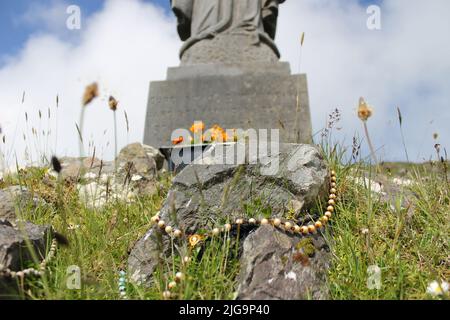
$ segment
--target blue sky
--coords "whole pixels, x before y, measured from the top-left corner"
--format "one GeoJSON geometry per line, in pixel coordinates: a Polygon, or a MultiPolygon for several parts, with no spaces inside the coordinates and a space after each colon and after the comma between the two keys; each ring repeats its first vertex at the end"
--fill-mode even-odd
{"type": "MultiPolygon", "coordinates": [[[[43,6],[58,2],[64,2],[60,0],[0,0],[0,56],[5,55],[12,55],[19,51],[30,35],[40,31],[38,26],[21,21],[21,17],[27,12],[31,5],[42,4],[43,6]]],[[[83,13],[87,17],[101,9],[104,3],[104,0],[71,0],[64,3],[78,5],[81,9],[83,13]]],[[[169,0],[144,0],[147,2],[152,2],[168,9],[169,7],[169,0]]]]}
{"type": "MultiPolygon", "coordinates": [[[[30,35],[40,31],[38,26],[21,21],[20,17],[29,9],[31,4],[35,5],[37,3],[44,5],[49,5],[62,0],[0,0],[0,57],[4,55],[12,55],[19,51],[30,35]]],[[[85,16],[89,16],[102,8],[104,0],[70,0],[65,3],[74,4],[80,6],[85,16]]],[[[143,0],[146,2],[154,3],[169,10],[169,0],[143,0]]],[[[358,0],[364,4],[377,4],[381,2],[381,0],[358,0]]],[[[334,0],[337,1],[347,1],[345,0],[334,0]]],[[[297,2],[302,0],[293,0],[297,2]]]]}

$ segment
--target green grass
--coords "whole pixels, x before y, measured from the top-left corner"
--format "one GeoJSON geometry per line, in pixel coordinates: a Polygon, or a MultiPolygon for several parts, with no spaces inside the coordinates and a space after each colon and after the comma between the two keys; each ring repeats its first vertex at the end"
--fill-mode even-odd
{"type": "MultiPolygon", "coordinates": [[[[100,210],[89,209],[79,202],[76,190],[69,186],[65,186],[63,192],[63,205],[57,208],[45,206],[32,210],[26,206],[21,214],[22,218],[40,224],[51,224],[57,230],[67,236],[70,243],[69,247],[61,247],[57,252],[56,259],[50,264],[48,276],[40,280],[27,281],[27,290],[23,292],[22,298],[41,299],[120,299],[118,287],[119,271],[126,270],[128,254],[134,243],[146,233],[151,226],[150,218],[158,212],[170,186],[171,176],[165,175],[159,179],[159,192],[151,197],[141,198],[130,204],[112,202],[100,210]],[[67,290],[67,268],[74,265],[80,267],[82,288],[78,290],[67,290]],[[65,228],[64,215],[70,228],[65,228]]],[[[162,294],[167,288],[168,283],[173,280],[176,272],[181,271],[186,275],[186,280],[177,290],[178,297],[184,299],[232,299],[234,294],[235,281],[239,268],[234,249],[239,245],[235,240],[226,234],[222,239],[210,239],[201,251],[196,249],[191,252],[186,244],[179,246],[173,244],[173,255],[163,262],[156,272],[154,285],[149,288],[128,284],[127,295],[129,299],[162,299],[162,294]],[[180,253],[186,255],[187,251],[193,260],[187,265],[181,262],[180,253]]],[[[7,177],[1,187],[19,184],[27,187],[55,205],[58,198],[57,188],[49,188],[42,183],[46,170],[38,169],[28,169],[13,177],[7,177]]]]}
{"type": "MultiPolygon", "coordinates": [[[[52,224],[56,230],[68,237],[71,246],[60,248],[57,252],[57,256],[50,267],[50,274],[44,283],[36,281],[30,285],[34,288],[30,293],[31,298],[48,299],[114,299],[118,298],[117,282],[119,269],[124,268],[128,249],[148,228],[150,224],[150,218],[159,208],[167,190],[168,178],[161,180],[160,192],[152,197],[141,199],[130,205],[118,203],[111,203],[101,210],[91,210],[80,204],[77,198],[77,191],[71,187],[64,187],[63,205],[58,208],[39,207],[36,211],[22,212],[22,218],[41,224],[52,224]],[[81,267],[83,288],[79,291],[66,289],[66,270],[71,264],[81,267]],[[66,215],[68,224],[79,228],[68,230],[63,222],[64,213],[66,215]]],[[[14,184],[19,182],[42,196],[48,201],[53,200],[55,205],[57,200],[56,188],[50,188],[41,183],[44,171],[32,169],[22,172],[12,180],[6,179],[6,184],[14,184]]]]}
{"type": "MultiPolygon", "coordinates": [[[[363,163],[349,164],[344,165],[336,149],[326,155],[328,163],[338,172],[338,195],[337,214],[327,234],[332,253],[332,266],[327,273],[331,299],[429,299],[425,289],[432,280],[449,280],[449,260],[448,256],[450,199],[449,184],[437,162],[432,166],[411,166],[403,176],[415,182],[405,194],[414,195],[414,210],[383,202],[378,195],[349,179],[377,170],[363,163]],[[368,267],[376,264],[382,271],[381,290],[370,290],[367,285],[368,267]]],[[[28,281],[22,297],[34,299],[120,299],[118,288],[119,270],[126,270],[128,254],[133,245],[151,227],[150,218],[158,212],[170,186],[171,177],[166,175],[159,178],[158,193],[150,197],[140,198],[130,204],[112,202],[100,210],[88,209],[78,201],[76,189],[69,185],[61,186],[62,193],[58,194],[55,180],[47,182],[44,169],[28,169],[13,177],[6,177],[0,187],[19,184],[27,187],[54,205],[36,210],[21,212],[24,218],[40,224],[51,224],[69,239],[70,247],[59,247],[56,257],[49,266],[49,273],[41,280],[28,281]],[[82,290],[70,290],[66,288],[67,268],[73,265],[80,266],[82,274],[82,290]],[[67,229],[64,222],[64,215],[72,228],[67,229]]],[[[187,280],[176,288],[177,298],[186,299],[234,299],[239,263],[236,252],[237,241],[226,236],[221,239],[207,240],[204,246],[196,248],[191,252],[192,260],[188,265],[182,263],[182,257],[190,250],[186,244],[173,244],[173,254],[160,264],[152,287],[146,288],[129,284],[127,288],[128,299],[160,299],[176,272],[183,271],[187,280]]],[[[388,176],[394,173],[380,165],[381,174],[388,176]]],[[[261,200],[253,206],[260,210],[261,200]]],[[[401,203],[402,192],[396,202],[401,203]]]]}
{"type": "MultiPolygon", "coordinates": [[[[390,203],[383,202],[380,196],[364,186],[353,183],[349,176],[359,177],[364,174],[373,173],[377,169],[361,163],[338,167],[338,193],[337,216],[333,223],[333,237],[329,237],[333,254],[333,264],[329,272],[329,284],[332,299],[427,299],[432,298],[426,292],[428,284],[435,280],[448,280],[450,275],[449,270],[448,250],[450,229],[450,190],[443,171],[435,169],[441,165],[435,162],[434,164],[414,165],[390,164],[390,168],[395,167],[397,172],[401,171],[404,178],[410,179],[414,183],[397,194],[390,203]],[[381,270],[381,288],[369,290],[367,285],[369,266],[378,266],[381,270]],[[402,208],[400,204],[406,195],[412,198],[413,208],[402,208]]],[[[397,176],[392,171],[380,166],[378,176],[397,176]]]]}
{"type": "MultiPolygon", "coordinates": [[[[176,298],[186,300],[222,300],[233,299],[236,282],[236,277],[239,271],[239,265],[234,249],[239,244],[227,234],[220,238],[213,238],[203,247],[199,246],[192,249],[186,246],[179,251],[173,248],[172,261],[169,261],[156,272],[157,283],[156,288],[159,293],[167,290],[167,284],[174,280],[176,272],[181,271],[185,276],[185,280],[179,284],[173,292],[177,295],[176,298]],[[179,252],[183,252],[183,256],[189,256],[192,260],[188,263],[182,262],[179,252]]],[[[141,297],[146,297],[141,293],[141,297]]]]}

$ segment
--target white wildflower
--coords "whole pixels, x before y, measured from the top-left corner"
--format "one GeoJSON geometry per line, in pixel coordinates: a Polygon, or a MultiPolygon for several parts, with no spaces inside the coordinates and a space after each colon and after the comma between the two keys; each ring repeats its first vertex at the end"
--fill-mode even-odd
{"type": "Polygon", "coordinates": [[[444,294],[448,293],[449,287],[449,286],[448,282],[444,281],[440,283],[437,281],[432,281],[427,288],[427,293],[433,296],[441,296],[444,294]]]}
{"type": "Polygon", "coordinates": [[[97,183],[93,182],[86,185],[78,185],[79,195],[82,202],[86,203],[87,207],[92,209],[99,208],[103,207],[106,203],[106,187],[102,185],[98,185],[97,183]]]}
{"type": "Polygon", "coordinates": [[[393,183],[398,185],[401,186],[411,186],[413,183],[413,181],[408,179],[393,178],[393,183]]]}
{"type": "Polygon", "coordinates": [[[59,175],[56,171],[52,170],[50,170],[47,174],[51,177],[52,177],[56,179],[57,179],[59,175]]]}
{"type": "Polygon", "coordinates": [[[143,179],[143,177],[139,175],[133,175],[131,179],[131,181],[135,182],[139,181],[143,179]]]}
{"type": "Polygon", "coordinates": [[[350,180],[364,188],[369,189],[374,193],[381,194],[385,194],[382,184],[367,178],[363,177],[361,178],[349,177],[350,180]]]}

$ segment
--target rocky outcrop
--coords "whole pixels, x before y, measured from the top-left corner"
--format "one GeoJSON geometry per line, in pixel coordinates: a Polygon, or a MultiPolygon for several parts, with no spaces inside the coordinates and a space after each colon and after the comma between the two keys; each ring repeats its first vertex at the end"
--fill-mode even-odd
{"type": "MultiPolygon", "coordinates": [[[[202,228],[214,228],[216,223],[234,219],[244,214],[259,217],[271,215],[282,217],[288,214],[297,218],[299,223],[308,221],[315,217],[305,213],[320,199],[326,199],[329,181],[327,168],[317,148],[309,145],[283,144],[278,152],[259,157],[250,150],[244,148],[246,154],[244,163],[223,164],[223,158],[217,157],[214,148],[210,148],[201,159],[183,169],[173,180],[173,184],[160,214],[161,218],[172,226],[179,228],[188,234],[192,234],[202,228]],[[252,160],[259,158],[257,162],[252,160]]],[[[129,271],[134,281],[138,282],[149,283],[160,258],[165,256],[167,249],[167,240],[152,229],[136,243],[129,257],[129,271]]],[[[225,147],[224,154],[230,154],[236,151],[237,144],[225,147]]]]}
{"type": "Polygon", "coordinates": [[[34,253],[39,260],[45,257],[45,251],[49,243],[52,232],[51,226],[38,226],[28,222],[20,223],[14,227],[12,223],[4,222],[0,223],[0,265],[4,268],[8,268],[13,271],[18,271],[24,267],[24,264],[28,261],[33,261],[32,256],[34,253]]]}
{"type": "Polygon", "coordinates": [[[139,144],[141,143],[135,143],[127,146],[121,150],[117,158],[117,162],[119,163],[119,166],[127,163],[131,163],[134,169],[133,173],[142,175],[147,176],[152,175],[156,175],[158,171],[162,169],[164,164],[164,156],[156,149],[150,146],[139,144]]]}
{"type": "Polygon", "coordinates": [[[77,158],[66,157],[59,159],[62,166],[61,174],[64,179],[78,181],[82,179],[89,181],[100,178],[103,180],[115,174],[124,178],[129,176],[138,175],[144,178],[154,178],[164,165],[164,156],[155,148],[138,143],[134,143],[127,146],[121,150],[115,161],[102,161],[95,157],[77,158]]]}
{"type": "MultiPolygon", "coordinates": [[[[52,230],[51,226],[39,226],[22,220],[21,212],[35,210],[40,206],[45,205],[44,201],[35,196],[24,187],[15,186],[0,190],[0,271],[6,269],[13,271],[17,271],[21,270],[35,258],[42,259],[51,240],[52,230]]],[[[16,282],[5,276],[2,276],[0,272],[0,298],[14,297],[17,292],[16,282]]]]}
{"type": "Polygon", "coordinates": [[[45,203],[41,200],[30,192],[24,187],[18,186],[13,186],[0,190],[0,221],[5,220],[10,221],[14,221],[20,216],[21,210],[27,209],[35,210],[41,205],[45,203]]]}
{"type": "Polygon", "coordinates": [[[243,245],[243,251],[240,262],[241,268],[238,281],[239,285],[237,298],[244,300],[278,300],[311,299],[318,300],[327,299],[328,293],[326,282],[326,271],[329,267],[329,249],[320,233],[312,237],[304,238],[283,232],[271,226],[262,226],[247,237],[243,245]]]}
{"type": "Polygon", "coordinates": [[[108,200],[116,200],[128,202],[139,196],[146,195],[150,195],[157,191],[156,179],[159,171],[163,168],[164,162],[164,156],[155,148],[138,143],[134,143],[127,146],[121,150],[115,161],[103,161],[94,157],[84,158],[61,158],[62,169],[61,174],[64,179],[77,183],[80,197],[83,203],[92,208],[100,208],[106,204],[108,200]]]}
{"type": "Polygon", "coordinates": [[[66,180],[75,182],[84,177],[83,175],[88,174],[94,174],[98,175],[98,173],[102,172],[106,173],[112,170],[100,160],[94,157],[80,158],[62,157],[64,158],[59,159],[61,163],[62,169],[61,173],[62,177],[66,180]]]}

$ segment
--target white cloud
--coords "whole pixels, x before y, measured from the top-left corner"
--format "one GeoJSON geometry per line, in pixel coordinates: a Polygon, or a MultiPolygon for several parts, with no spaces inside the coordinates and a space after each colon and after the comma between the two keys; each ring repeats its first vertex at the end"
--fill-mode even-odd
{"type": "MultiPolygon", "coordinates": [[[[127,142],[142,141],[149,81],[164,79],[167,66],[178,64],[177,54],[180,44],[173,24],[175,20],[164,15],[162,9],[136,0],[125,1],[111,0],[106,2],[103,9],[84,21],[79,41],[75,42],[65,42],[51,32],[31,37],[21,53],[9,61],[0,71],[0,97],[1,123],[7,136],[8,145],[6,153],[10,154],[9,165],[14,164],[13,155],[17,151],[19,158],[24,153],[24,143],[33,152],[47,150],[53,151],[57,142],[59,154],[78,155],[77,133],[75,125],[79,117],[81,98],[85,86],[95,80],[100,84],[101,98],[87,108],[84,138],[96,137],[93,141],[97,148],[97,155],[111,157],[113,153],[112,113],[107,106],[107,99],[111,93],[120,101],[118,116],[119,128],[119,144],[123,147],[127,142]],[[30,134],[31,128],[48,131],[47,116],[40,121],[37,115],[40,109],[46,116],[49,106],[52,110],[52,118],[49,122],[52,130],[48,148],[46,138],[37,139],[30,134]],[[127,136],[123,110],[128,112],[131,133],[127,136]],[[58,111],[58,133],[56,138],[56,114],[55,101],[58,93],[60,104],[58,111]],[[30,119],[28,130],[24,120],[24,112],[28,113],[30,119]],[[26,92],[25,104],[21,105],[22,91],[26,92]],[[23,142],[22,132],[27,132],[27,143],[23,142]],[[17,118],[21,120],[16,130],[17,118]],[[15,140],[14,148],[11,144],[15,140]]],[[[59,14],[66,16],[65,7],[59,14]]],[[[65,28],[65,21],[60,27],[65,28]]]]}
{"type": "Polygon", "coordinates": [[[447,17],[450,7],[450,2],[443,0],[428,2],[417,0],[384,1],[382,7],[382,31],[369,31],[366,26],[366,7],[358,5],[356,1],[307,0],[303,1],[287,1],[282,11],[279,40],[285,59],[293,62],[294,70],[298,70],[298,34],[305,30],[306,38],[301,69],[308,73],[312,111],[316,130],[321,128],[327,115],[334,107],[339,107],[343,114],[343,134],[349,143],[355,130],[361,131],[361,125],[355,114],[359,96],[364,96],[375,108],[375,115],[368,123],[377,147],[384,147],[380,154],[384,159],[404,159],[396,108],[400,107],[403,114],[407,146],[412,160],[421,160],[432,155],[434,143],[432,133],[439,132],[443,145],[450,146],[450,128],[446,123],[450,116],[450,40],[442,34],[450,28],[450,21],[447,17]]]}
{"type": "MultiPolygon", "coordinates": [[[[443,146],[449,146],[450,129],[446,122],[450,117],[450,43],[443,33],[450,29],[450,21],[446,17],[450,4],[447,0],[435,0],[431,3],[420,0],[402,0],[382,2],[382,31],[369,31],[366,27],[366,8],[358,4],[356,0],[346,1],[312,0],[295,1],[291,0],[282,5],[277,39],[284,59],[290,61],[294,72],[298,71],[300,33],[306,31],[306,36],[301,69],[308,73],[311,105],[315,131],[322,128],[328,114],[338,106],[343,115],[342,129],[338,137],[350,142],[354,133],[361,130],[361,125],[355,114],[359,97],[364,96],[375,107],[375,115],[368,123],[377,147],[384,147],[379,155],[386,159],[404,159],[395,107],[400,106],[404,116],[404,128],[411,160],[432,155],[432,132],[439,132],[443,146]]],[[[47,149],[53,151],[56,139],[55,96],[60,95],[57,142],[59,154],[78,155],[75,124],[78,120],[81,96],[85,85],[97,80],[101,86],[102,98],[87,108],[85,137],[94,137],[98,155],[113,156],[112,115],[107,106],[107,98],[111,93],[120,101],[119,124],[119,142],[120,146],[142,139],[149,81],[164,79],[167,66],[177,66],[180,43],[176,34],[174,18],[165,16],[161,9],[140,0],[108,0],[101,11],[83,21],[83,28],[76,38],[61,36],[61,16],[66,18],[66,12],[56,3],[45,13],[36,9],[36,16],[27,14],[27,19],[36,23],[49,14],[54,22],[43,27],[45,31],[32,35],[21,52],[0,69],[0,97],[1,123],[8,136],[9,149],[23,155],[24,144],[28,144],[28,148],[45,150],[47,142],[41,138],[38,142],[28,133],[27,143],[23,143],[22,132],[26,131],[23,113],[28,112],[31,124],[37,129],[47,130],[47,119],[39,121],[36,114],[40,108],[46,115],[48,106],[52,108],[52,135],[47,149]],[[132,130],[127,138],[123,110],[127,110],[132,130]],[[22,91],[26,91],[25,104],[21,105],[22,91]],[[15,146],[11,145],[16,131],[15,146]],[[16,130],[17,118],[21,119],[16,130]]]]}

